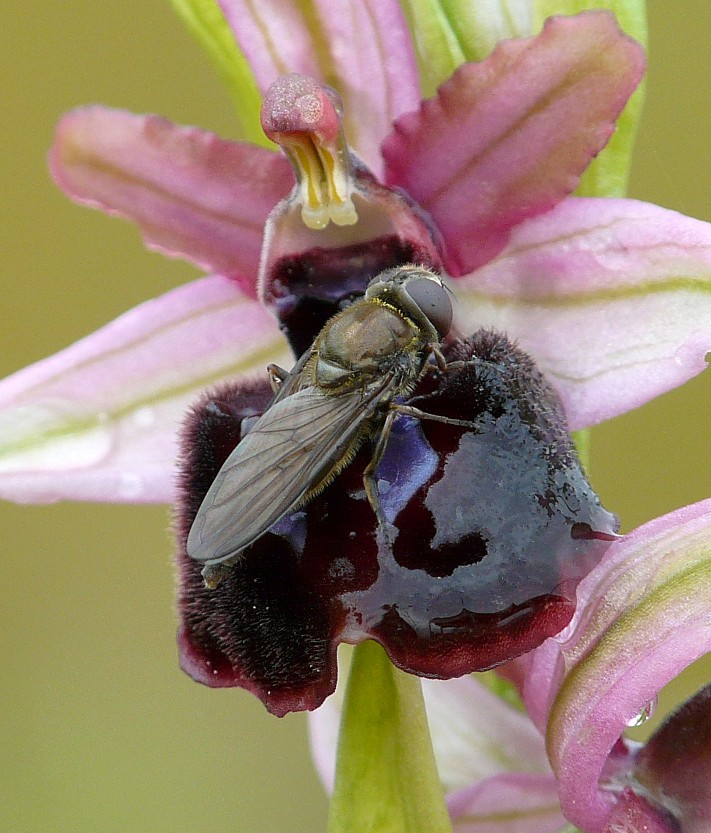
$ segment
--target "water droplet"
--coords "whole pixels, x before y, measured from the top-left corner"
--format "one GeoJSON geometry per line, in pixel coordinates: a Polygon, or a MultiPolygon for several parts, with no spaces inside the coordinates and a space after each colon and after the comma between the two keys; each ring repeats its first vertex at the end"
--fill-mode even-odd
{"type": "Polygon", "coordinates": [[[627,726],[630,728],[635,728],[643,725],[654,715],[658,702],[657,695],[644,706],[640,712],[627,721],[627,726]]]}
{"type": "Polygon", "coordinates": [[[156,421],[156,416],[155,411],[152,407],[146,406],[137,408],[132,417],[133,421],[136,426],[142,428],[150,428],[156,421]]]}
{"type": "Polygon", "coordinates": [[[0,471],[5,472],[21,471],[28,472],[36,471],[43,472],[84,468],[98,463],[110,453],[113,441],[113,431],[110,423],[102,421],[102,414],[98,414],[93,418],[79,412],[73,404],[62,400],[51,400],[28,406],[17,406],[7,409],[0,417],[1,456],[0,471]]]}
{"type": "Polygon", "coordinates": [[[127,500],[132,500],[137,498],[142,494],[144,486],[142,478],[137,474],[130,472],[124,472],[119,476],[118,487],[118,492],[120,497],[127,500]]]}

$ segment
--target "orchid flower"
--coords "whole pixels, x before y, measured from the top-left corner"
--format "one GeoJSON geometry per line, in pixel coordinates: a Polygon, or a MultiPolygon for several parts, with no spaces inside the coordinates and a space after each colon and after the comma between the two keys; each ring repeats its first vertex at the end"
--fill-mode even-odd
{"type": "MultiPolygon", "coordinates": [[[[510,726],[504,759],[472,760],[453,780],[447,774],[449,747],[433,736],[452,817],[462,830],[518,830],[510,814],[521,813],[526,830],[558,830],[564,817],[591,833],[639,822],[664,833],[702,830],[708,803],[702,780],[709,748],[680,745],[677,737],[705,724],[702,693],[640,752],[619,741],[622,729],[664,682],[708,648],[709,625],[697,589],[708,550],[708,507],[692,507],[655,522],[613,545],[615,522],[592,494],[562,428],[581,429],[642,404],[703,370],[711,336],[706,288],[711,274],[711,226],[631,199],[571,196],[591,161],[605,148],[619,116],[621,129],[582,181],[587,193],[623,193],[635,110],[622,110],[644,73],[642,51],[604,12],[550,19],[538,35],[504,41],[492,18],[451,15],[472,37],[457,41],[421,1],[405,4],[420,47],[417,55],[398,3],[317,3],[319,28],[299,4],[174,1],[216,59],[239,103],[247,134],[257,140],[255,103],[263,96],[261,126],[285,153],[176,126],[155,116],[142,117],[95,107],[72,112],[59,125],[50,163],[55,180],[74,199],[133,220],[151,247],[189,259],[214,274],[138,307],[72,347],[9,378],[0,385],[0,495],[18,501],[78,499],[180,503],[181,663],[201,683],[250,687],[275,713],[318,706],[335,687],[335,643],[375,636],[405,671],[447,678],[499,664],[537,648],[518,663],[525,702],[547,746],[522,714],[513,718],[506,703],[470,678],[428,684],[431,715],[448,699],[473,737],[487,736],[480,715],[510,726]],[[355,635],[335,619],[333,598],[359,594],[374,581],[350,558],[326,576],[322,562],[307,565],[318,579],[290,584],[293,561],[280,556],[281,578],[257,558],[210,590],[182,548],[200,499],[248,420],[268,407],[268,385],[242,377],[272,361],[286,362],[286,339],[296,354],[306,349],[327,319],[383,269],[413,261],[450,275],[457,298],[457,334],[488,333],[450,344],[451,356],[472,363],[477,356],[505,371],[494,382],[486,374],[415,392],[435,408],[460,407],[476,386],[508,405],[522,449],[539,442],[536,459],[553,460],[540,477],[556,480],[552,514],[563,519],[567,548],[553,566],[524,549],[520,557],[527,597],[504,597],[504,611],[478,610],[462,627],[465,638],[423,647],[423,639],[364,628],[355,635]],[[663,771],[664,755],[686,755],[699,763],[693,783],[663,771]],[[222,381],[194,404],[183,432],[182,473],[176,477],[180,424],[199,391],[222,381]],[[428,88],[441,83],[435,95],[420,104],[419,59],[428,88]],[[510,611],[535,611],[523,625],[498,621],[510,611]],[[496,622],[481,636],[477,617],[494,613],[496,622]],[[519,347],[489,333],[504,331],[519,347]]],[[[336,779],[332,830],[359,829],[354,794],[366,783],[375,790],[378,773],[413,830],[447,830],[436,774],[409,675],[394,672],[377,647],[365,643],[354,658],[336,779]],[[358,726],[369,720],[382,734],[384,765],[408,733],[415,739],[397,758],[399,772],[359,768],[358,726]],[[388,705],[367,697],[375,678],[394,693],[388,705]]],[[[425,446],[405,424],[394,435],[393,461],[425,478],[414,486],[393,467],[391,512],[407,511],[418,487],[433,496],[433,476],[451,455],[424,426],[425,446]]],[[[428,582],[388,590],[373,603],[397,608],[402,592],[426,599],[425,624],[440,620],[428,582]]],[[[329,545],[335,506],[354,490],[345,478],[308,517],[330,512],[320,553],[329,545]]],[[[538,28],[528,3],[521,3],[513,34],[530,35],[538,28]]],[[[316,757],[327,762],[333,730],[323,723],[316,757]]],[[[354,520],[354,537],[373,538],[372,518],[354,520]]],[[[453,560],[450,573],[491,555],[488,541],[471,561],[453,560]]],[[[299,518],[279,534],[292,543],[301,535],[299,518]]],[[[428,572],[431,552],[406,570],[428,572]]],[[[480,453],[457,458],[468,471],[480,453]]],[[[407,552],[419,558],[415,530],[407,552]]],[[[327,722],[334,700],[316,718],[327,722]]],[[[544,538],[555,555],[559,537],[544,538]]]]}

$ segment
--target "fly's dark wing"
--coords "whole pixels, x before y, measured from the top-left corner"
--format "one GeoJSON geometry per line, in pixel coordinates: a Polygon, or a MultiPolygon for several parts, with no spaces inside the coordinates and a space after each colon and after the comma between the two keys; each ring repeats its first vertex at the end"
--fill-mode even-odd
{"type": "Polygon", "coordinates": [[[391,378],[366,387],[335,395],[328,395],[313,387],[304,388],[283,399],[278,399],[254,425],[224,463],[198,511],[187,540],[187,553],[196,560],[211,565],[225,562],[258,538],[290,510],[294,509],[309,491],[320,484],[342,461],[392,384],[391,378]]]}

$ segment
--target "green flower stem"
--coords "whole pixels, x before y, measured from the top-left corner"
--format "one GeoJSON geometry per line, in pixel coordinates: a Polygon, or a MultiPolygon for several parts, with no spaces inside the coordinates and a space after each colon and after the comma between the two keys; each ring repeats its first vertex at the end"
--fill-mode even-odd
{"type": "Polygon", "coordinates": [[[216,0],[170,0],[172,6],[187,28],[209,55],[222,78],[235,104],[236,114],[240,124],[242,138],[255,144],[273,148],[274,146],[266,137],[261,128],[260,118],[261,96],[246,58],[238,47],[231,30],[216,0]]]}
{"type": "MultiPolygon", "coordinates": [[[[586,170],[576,191],[579,196],[623,197],[626,193],[630,170],[632,151],[644,99],[645,84],[644,80],[630,99],[617,121],[616,131],[605,148],[586,170]]],[[[572,15],[591,9],[608,9],[615,14],[622,30],[643,45],[647,46],[646,0],[534,0],[534,31],[538,31],[546,18],[554,14],[572,15]]]]}
{"type": "MultiPolygon", "coordinates": [[[[611,140],[586,171],[576,192],[580,196],[622,197],[626,194],[633,146],[644,100],[644,81],[631,98],[617,122],[617,129],[611,140]]],[[[539,26],[548,14],[559,13],[574,14],[589,8],[607,8],[615,12],[622,29],[646,47],[647,40],[646,7],[644,0],[536,0],[535,9],[538,18],[535,23],[539,26]]],[[[585,469],[589,469],[591,453],[591,429],[585,429],[572,434],[581,461],[585,469]]],[[[578,828],[568,823],[559,833],[581,833],[578,828]]]]}
{"type": "MultiPolygon", "coordinates": [[[[576,191],[577,196],[622,197],[626,195],[631,163],[632,151],[643,104],[645,85],[643,81],[630,99],[618,120],[616,130],[609,143],[586,170],[576,191]]],[[[554,14],[576,14],[589,9],[604,8],[614,12],[623,31],[646,47],[647,39],[646,5],[644,0],[535,0],[533,26],[536,31],[540,29],[546,18],[554,14]]],[[[588,428],[572,434],[583,468],[589,470],[591,451],[591,433],[588,428]]]]}
{"type": "Polygon", "coordinates": [[[452,829],[436,767],[424,706],[420,678],[401,671],[393,666],[381,646],[371,640],[354,648],[340,727],[334,792],[330,808],[328,833],[451,833],[452,829]]]}
{"type": "Polygon", "coordinates": [[[431,97],[435,93],[437,86],[450,76],[459,65],[474,58],[469,56],[460,40],[447,8],[440,0],[404,0],[401,4],[406,16],[416,49],[423,97],[431,97]]]}

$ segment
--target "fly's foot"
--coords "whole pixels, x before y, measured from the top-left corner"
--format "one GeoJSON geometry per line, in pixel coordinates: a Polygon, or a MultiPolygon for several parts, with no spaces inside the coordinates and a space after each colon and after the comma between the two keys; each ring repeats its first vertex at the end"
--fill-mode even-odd
{"type": "Polygon", "coordinates": [[[267,367],[267,371],[272,391],[276,394],[284,381],[288,377],[289,372],[274,363],[270,363],[267,367]]]}
{"type": "Polygon", "coordinates": [[[211,565],[207,565],[202,569],[201,574],[203,578],[205,587],[210,590],[214,590],[229,572],[233,562],[231,561],[226,563],[211,565]]]}

